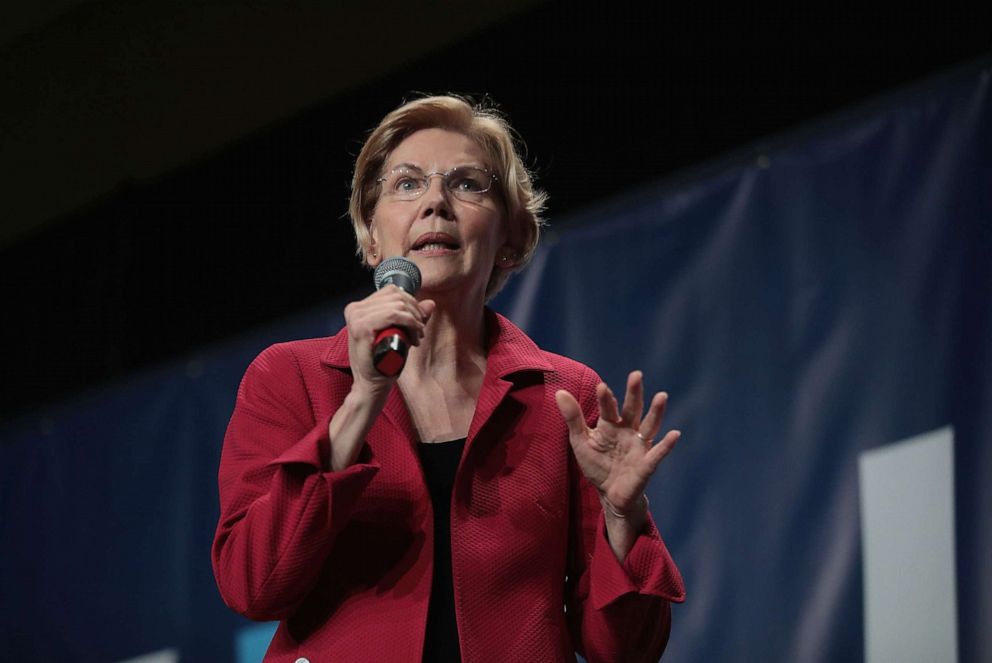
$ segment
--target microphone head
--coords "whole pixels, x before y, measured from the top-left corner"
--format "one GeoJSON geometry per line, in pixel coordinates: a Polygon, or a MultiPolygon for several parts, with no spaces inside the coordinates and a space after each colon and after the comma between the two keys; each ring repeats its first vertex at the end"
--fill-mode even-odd
{"type": "Polygon", "coordinates": [[[374,272],[374,282],[377,290],[388,284],[394,284],[410,294],[415,294],[421,284],[421,274],[417,266],[411,261],[402,257],[393,257],[385,260],[377,266],[374,272]]]}

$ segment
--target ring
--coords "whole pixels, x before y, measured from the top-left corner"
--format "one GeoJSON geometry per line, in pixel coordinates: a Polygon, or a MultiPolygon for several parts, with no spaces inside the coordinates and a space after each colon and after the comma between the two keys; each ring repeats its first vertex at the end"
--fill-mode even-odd
{"type": "Polygon", "coordinates": [[[651,441],[646,438],[638,431],[637,433],[636,431],[636,435],[642,442],[649,443],[651,441]]]}

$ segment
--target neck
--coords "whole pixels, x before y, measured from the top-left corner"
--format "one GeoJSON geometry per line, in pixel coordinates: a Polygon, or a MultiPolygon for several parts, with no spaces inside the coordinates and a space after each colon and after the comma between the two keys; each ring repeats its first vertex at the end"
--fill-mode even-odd
{"type": "Polygon", "coordinates": [[[456,379],[468,373],[484,372],[486,355],[485,325],[482,301],[477,298],[461,298],[454,296],[445,296],[446,293],[421,293],[423,299],[433,299],[437,305],[426,328],[424,337],[419,346],[411,347],[403,375],[411,378],[444,377],[456,379]]]}

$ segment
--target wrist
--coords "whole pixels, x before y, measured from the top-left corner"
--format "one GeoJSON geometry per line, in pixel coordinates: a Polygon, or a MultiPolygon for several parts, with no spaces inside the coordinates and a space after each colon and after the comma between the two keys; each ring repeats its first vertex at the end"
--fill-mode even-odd
{"type": "Polygon", "coordinates": [[[649,519],[647,497],[643,493],[626,509],[618,509],[606,498],[605,494],[599,494],[604,514],[605,533],[611,549],[619,562],[623,564],[626,558],[649,519]]]}
{"type": "Polygon", "coordinates": [[[619,509],[610,502],[604,493],[600,493],[599,497],[604,513],[608,516],[618,520],[630,520],[639,519],[647,514],[649,509],[649,500],[644,492],[630,506],[625,509],[619,509]]]}
{"type": "Polygon", "coordinates": [[[356,461],[365,443],[365,438],[388,398],[389,390],[378,390],[366,391],[356,382],[338,409],[331,418],[328,428],[328,433],[330,448],[330,470],[339,471],[348,467],[356,461]]]}
{"type": "Polygon", "coordinates": [[[382,384],[378,383],[372,383],[362,380],[355,380],[349,393],[345,398],[357,406],[366,405],[380,405],[385,403],[391,390],[393,385],[390,380],[382,384]]]}

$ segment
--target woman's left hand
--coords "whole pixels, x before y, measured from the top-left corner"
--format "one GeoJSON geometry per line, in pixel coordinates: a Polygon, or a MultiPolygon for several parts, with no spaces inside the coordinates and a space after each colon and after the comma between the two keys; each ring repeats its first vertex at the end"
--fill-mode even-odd
{"type": "Polygon", "coordinates": [[[618,412],[618,404],[611,390],[602,382],[597,387],[600,416],[595,428],[588,427],[578,402],[569,392],[561,390],[556,393],[557,403],[569,430],[570,442],[580,468],[586,477],[599,491],[601,499],[606,499],[605,509],[614,511],[613,516],[624,518],[646,507],[642,496],[650,478],[661,461],[671,450],[680,436],[679,430],[668,431],[658,443],[652,442],[660,430],[668,396],[663,391],[655,394],[646,415],[642,416],[644,404],[643,376],[639,370],[629,374],[623,409],[618,412]]]}

